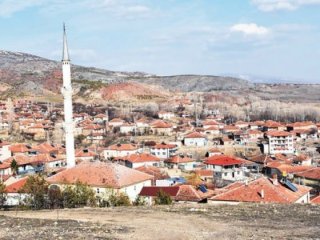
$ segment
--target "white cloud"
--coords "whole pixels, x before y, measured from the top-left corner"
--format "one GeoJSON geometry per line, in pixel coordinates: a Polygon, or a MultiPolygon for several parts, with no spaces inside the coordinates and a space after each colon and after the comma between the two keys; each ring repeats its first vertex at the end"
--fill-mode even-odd
{"type": "Polygon", "coordinates": [[[268,28],[261,26],[256,25],[258,24],[252,23],[247,23],[249,24],[244,23],[242,24],[237,24],[233,25],[230,29],[231,32],[237,32],[242,33],[248,36],[261,36],[266,35],[271,32],[270,31],[268,28]]]}
{"type": "Polygon", "coordinates": [[[282,10],[286,10],[291,11],[298,9],[300,7],[308,5],[320,5],[320,0],[251,0],[252,3],[257,6],[259,10],[267,12],[282,10]]]}
{"type": "Polygon", "coordinates": [[[9,17],[15,13],[23,10],[30,7],[37,6],[43,4],[43,0],[4,0],[0,1],[0,17],[9,17]]]}
{"type": "Polygon", "coordinates": [[[75,1],[65,0],[0,0],[0,17],[10,17],[14,14],[25,10],[32,7],[37,7],[46,13],[54,14],[64,12],[68,12],[78,10],[92,10],[96,15],[97,13],[104,14],[111,14],[118,17],[131,19],[136,18],[150,16],[152,11],[148,6],[140,4],[133,3],[132,1],[122,0],[79,0],[75,1]]]}

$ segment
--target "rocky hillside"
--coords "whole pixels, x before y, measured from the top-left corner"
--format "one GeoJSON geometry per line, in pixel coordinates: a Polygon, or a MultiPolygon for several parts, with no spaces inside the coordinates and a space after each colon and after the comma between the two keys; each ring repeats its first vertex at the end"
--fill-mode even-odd
{"type": "MultiPolygon", "coordinates": [[[[223,90],[249,88],[252,84],[247,81],[235,78],[211,76],[185,75],[177,76],[167,76],[163,77],[137,72],[118,72],[101,69],[85,67],[74,65],[72,67],[73,80],[76,84],[85,81],[100,81],[104,83],[117,83],[130,80],[149,84],[162,86],[170,90],[193,91],[200,91],[223,90]]],[[[44,89],[54,92],[58,92],[61,85],[61,66],[60,62],[50,60],[36,56],[24,53],[4,51],[0,51],[0,82],[14,86],[16,92],[27,92],[31,91],[40,94],[44,89]]]]}

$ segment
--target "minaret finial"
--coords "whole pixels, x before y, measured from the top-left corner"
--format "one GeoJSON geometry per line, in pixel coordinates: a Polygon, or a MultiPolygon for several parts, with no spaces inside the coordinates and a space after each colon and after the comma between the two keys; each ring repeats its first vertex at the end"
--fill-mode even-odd
{"type": "Polygon", "coordinates": [[[68,48],[67,37],[66,32],[65,23],[63,23],[63,57],[62,61],[70,61],[68,48]]]}

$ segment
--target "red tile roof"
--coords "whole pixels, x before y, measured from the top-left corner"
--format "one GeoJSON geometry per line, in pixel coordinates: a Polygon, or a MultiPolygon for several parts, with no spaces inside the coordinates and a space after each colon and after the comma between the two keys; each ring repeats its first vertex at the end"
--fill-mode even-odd
{"type": "Polygon", "coordinates": [[[291,133],[284,131],[270,131],[266,133],[267,136],[276,137],[283,137],[292,136],[292,133],[291,133]]]}
{"type": "Polygon", "coordinates": [[[41,153],[51,153],[59,150],[58,149],[58,148],[55,147],[48,143],[43,143],[32,147],[32,149],[37,151],[41,153]]]}
{"type": "Polygon", "coordinates": [[[320,195],[316,197],[312,199],[311,198],[311,203],[316,204],[320,204],[320,195]]]}
{"type": "Polygon", "coordinates": [[[243,160],[232,157],[223,155],[215,155],[217,156],[212,156],[207,158],[204,163],[208,165],[216,165],[223,166],[238,165],[243,164],[246,162],[243,160]]]}
{"type": "Polygon", "coordinates": [[[213,195],[213,191],[208,189],[206,193],[204,193],[201,191],[196,189],[194,186],[190,185],[180,185],[179,187],[179,191],[176,197],[175,198],[176,201],[187,201],[198,202],[210,197],[213,195]]]}
{"type": "Polygon", "coordinates": [[[161,120],[156,120],[158,121],[153,122],[151,126],[154,128],[172,128],[172,124],[169,123],[161,120]]]}
{"type": "Polygon", "coordinates": [[[320,167],[314,167],[316,168],[308,169],[308,170],[295,173],[296,176],[303,177],[309,179],[316,180],[320,180],[320,167]]]}
{"type": "Polygon", "coordinates": [[[100,162],[84,162],[72,168],[67,169],[47,179],[48,182],[54,184],[74,184],[78,181],[85,183],[91,186],[99,187],[112,188],[119,189],[124,187],[129,186],[142,182],[153,179],[152,176],[144,173],[121,165],[108,162],[100,162]]]}
{"type": "Polygon", "coordinates": [[[150,186],[146,187],[147,186],[143,187],[139,195],[142,196],[152,197],[156,197],[159,192],[161,190],[169,195],[169,196],[174,197],[176,196],[179,190],[179,187],[177,186],[172,186],[174,187],[168,186],[164,187],[154,186],[150,186]]]}
{"type": "Polygon", "coordinates": [[[125,151],[131,151],[136,150],[139,148],[136,145],[132,144],[115,144],[110,146],[106,149],[110,150],[125,151]]]}
{"type": "Polygon", "coordinates": [[[166,172],[159,168],[154,166],[145,165],[134,169],[143,172],[152,176],[153,176],[153,180],[160,180],[169,178],[169,176],[166,172]]]}
{"type": "Polygon", "coordinates": [[[151,148],[155,149],[172,149],[177,147],[178,146],[174,144],[170,144],[162,143],[161,144],[157,144],[151,148]]]}
{"type": "Polygon", "coordinates": [[[87,149],[86,150],[84,149],[80,149],[76,151],[75,156],[76,157],[95,157],[97,154],[87,149]]]}
{"type": "Polygon", "coordinates": [[[184,137],[186,138],[207,138],[205,136],[198,132],[191,132],[193,133],[189,133],[189,134],[184,137]]]}
{"type": "Polygon", "coordinates": [[[137,154],[132,154],[128,156],[122,157],[118,157],[114,159],[116,160],[120,160],[127,161],[133,163],[153,162],[160,162],[160,159],[157,157],[153,155],[146,153],[141,153],[137,154]]]}
{"type": "Polygon", "coordinates": [[[5,188],[6,193],[17,193],[23,188],[26,183],[28,179],[28,177],[23,177],[25,178],[22,178],[6,186],[6,190],[5,188]]]}
{"type": "Polygon", "coordinates": [[[271,180],[265,177],[260,178],[246,184],[237,182],[229,186],[223,191],[219,194],[211,198],[211,200],[218,201],[224,201],[247,202],[252,202],[275,203],[293,203],[309,192],[311,188],[304,186],[295,184],[298,190],[295,192],[284,186],[280,182],[276,185],[271,182],[271,180]]]}
{"type": "Polygon", "coordinates": [[[180,155],[176,155],[164,161],[167,163],[175,163],[173,164],[185,163],[194,162],[194,160],[186,156],[180,155]]]}
{"type": "Polygon", "coordinates": [[[16,153],[24,153],[29,151],[29,148],[25,145],[27,144],[13,144],[15,145],[11,145],[10,148],[11,152],[16,153]]]}

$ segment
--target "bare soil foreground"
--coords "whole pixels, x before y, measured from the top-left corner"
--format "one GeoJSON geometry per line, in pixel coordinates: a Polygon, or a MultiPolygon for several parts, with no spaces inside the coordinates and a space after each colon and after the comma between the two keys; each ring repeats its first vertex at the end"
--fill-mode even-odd
{"type": "Polygon", "coordinates": [[[91,208],[44,211],[0,211],[0,239],[78,239],[197,239],[320,239],[320,206],[306,205],[271,205],[241,204],[239,205],[218,205],[214,206],[202,205],[178,205],[162,207],[147,207],[91,208]]]}

